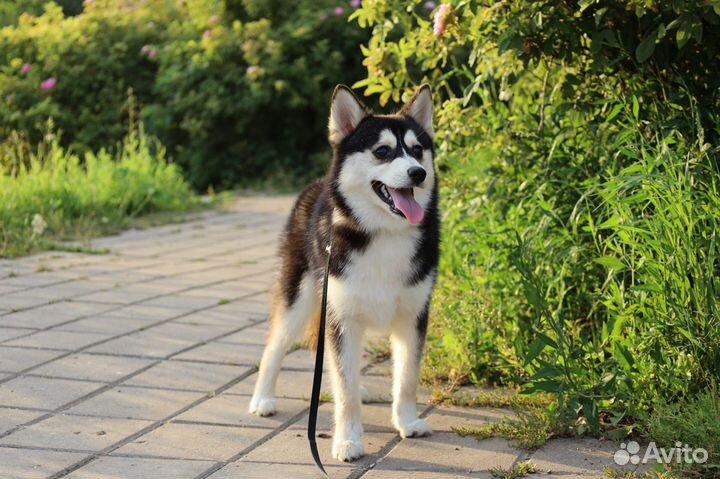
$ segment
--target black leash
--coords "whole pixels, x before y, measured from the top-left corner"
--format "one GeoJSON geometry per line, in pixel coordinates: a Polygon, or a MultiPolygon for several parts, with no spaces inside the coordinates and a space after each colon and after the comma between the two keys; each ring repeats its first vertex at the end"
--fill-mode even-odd
{"type": "Polygon", "coordinates": [[[314,373],[310,404],[307,433],[311,452],[313,456],[315,463],[326,478],[328,477],[319,456],[316,440],[316,430],[322,378],[324,356],[325,328],[326,321],[328,278],[329,274],[332,244],[332,235],[329,243],[326,249],[328,255],[324,275],[322,292],[320,318],[317,342],[316,355],[314,373]]]}

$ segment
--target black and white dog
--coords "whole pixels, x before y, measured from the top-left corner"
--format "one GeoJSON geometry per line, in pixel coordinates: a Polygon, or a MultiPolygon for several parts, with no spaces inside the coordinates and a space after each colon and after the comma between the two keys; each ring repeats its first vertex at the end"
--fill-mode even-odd
{"type": "Polygon", "coordinates": [[[282,267],[273,295],[270,331],[249,411],[265,417],[276,412],[275,385],[283,356],[306,328],[316,330],[320,312],[322,278],[327,256],[326,248],[332,239],[332,252],[328,290],[327,339],[334,385],[335,425],[332,453],[338,460],[349,461],[363,456],[361,412],[360,364],[364,332],[370,328],[390,332],[394,367],[392,422],[403,438],[431,434],[431,428],[417,414],[416,393],[421,358],[427,329],[429,304],[436,279],[439,251],[438,185],[434,166],[433,129],[433,105],[429,87],[425,84],[396,115],[374,115],[346,86],[338,86],[333,95],[329,121],[329,141],[335,152],[329,174],[308,187],[298,198],[287,223],[281,247],[282,267]]]}

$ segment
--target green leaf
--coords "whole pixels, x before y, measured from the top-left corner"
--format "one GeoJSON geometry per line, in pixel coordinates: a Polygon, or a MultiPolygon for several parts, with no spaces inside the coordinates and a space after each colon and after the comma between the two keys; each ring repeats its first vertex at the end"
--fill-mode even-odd
{"type": "Polygon", "coordinates": [[[657,40],[658,32],[657,28],[653,32],[640,42],[636,49],[635,54],[638,62],[643,63],[651,57],[654,52],[657,40]]]}
{"type": "Polygon", "coordinates": [[[625,266],[623,262],[617,258],[613,256],[604,256],[595,259],[594,262],[595,262],[606,267],[614,270],[619,271],[625,268],[625,266]]]}

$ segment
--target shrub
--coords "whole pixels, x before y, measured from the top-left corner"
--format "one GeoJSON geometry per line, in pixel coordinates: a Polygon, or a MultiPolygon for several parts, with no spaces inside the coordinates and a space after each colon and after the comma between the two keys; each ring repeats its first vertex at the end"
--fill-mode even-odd
{"type": "Polygon", "coordinates": [[[716,242],[720,196],[717,180],[718,92],[716,7],[698,2],[487,2],[457,2],[428,11],[420,1],[380,0],[366,3],[353,17],[374,32],[364,52],[368,76],[357,84],[384,102],[403,100],[419,82],[430,81],[439,105],[436,118],[440,170],[444,173],[443,203],[445,214],[442,269],[428,364],[437,374],[480,381],[521,383],[527,392],[553,392],[564,409],[580,416],[580,431],[614,427],[664,401],[693,396],[720,377],[717,280],[720,270],[716,242]]]}
{"type": "Polygon", "coordinates": [[[0,94],[8,100],[8,107],[0,111],[0,135],[20,129],[33,141],[39,141],[45,120],[51,116],[63,134],[63,144],[79,150],[95,150],[118,142],[126,133],[129,90],[140,109],[149,133],[159,137],[196,187],[225,186],[252,182],[279,171],[275,178],[300,176],[299,181],[317,173],[325,163],[327,111],[330,91],[337,82],[351,82],[361,76],[358,45],[367,35],[347,24],[350,5],[335,13],[335,1],[274,2],[203,0],[174,1],[150,0],[146,2],[95,0],[78,16],[66,19],[58,6],[50,3],[41,17],[23,16],[17,25],[0,30],[0,94]]]}

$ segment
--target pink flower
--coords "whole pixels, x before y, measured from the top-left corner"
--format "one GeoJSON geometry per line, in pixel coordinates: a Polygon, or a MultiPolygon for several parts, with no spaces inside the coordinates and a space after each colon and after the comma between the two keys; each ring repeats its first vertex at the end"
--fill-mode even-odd
{"type": "Polygon", "coordinates": [[[256,79],[258,76],[260,72],[259,67],[255,66],[256,65],[252,65],[247,67],[246,72],[246,76],[252,80],[256,79]]]}
{"type": "Polygon", "coordinates": [[[212,37],[212,33],[211,30],[206,30],[203,34],[203,38],[206,39],[210,39],[212,37]]]}
{"type": "Polygon", "coordinates": [[[344,15],[345,14],[345,10],[343,7],[339,6],[337,6],[334,11],[334,14],[339,17],[344,15]]]}
{"type": "Polygon", "coordinates": [[[426,3],[425,1],[424,7],[426,10],[431,11],[435,9],[437,5],[436,4],[434,1],[427,1],[426,3]]]}
{"type": "Polygon", "coordinates": [[[446,4],[442,4],[437,11],[434,16],[434,23],[433,30],[436,35],[441,36],[445,32],[446,24],[447,19],[452,11],[450,5],[446,4]]]}
{"type": "Polygon", "coordinates": [[[56,78],[52,77],[51,77],[40,83],[40,86],[41,90],[46,91],[51,91],[56,88],[57,82],[56,78]]]}
{"type": "Polygon", "coordinates": [[[27,75],[31,70],[32,66],[28,63],[24,63],[21,68],[21,72],[23,75],[27,75]]]}
{"type": "Polygon", "coordinates": [[[352,0],[351,2],[351,6],[356,9],[361,7],[362,1],[363,0],[352,0]]]}
{"type": "Polygon", "coordinates": [[[156,48],[150,48],[147,54],[147,57],[151,60],[153,61],[157,60],[158,56],[158,52],[156,48]]]}
{"type": "Polygon", "coordinates": [[[209,18],[208,23],[210,27],[216,26],[220,23],[220,19],[219,16],[215,15],[214,15],[209,18]]]}

